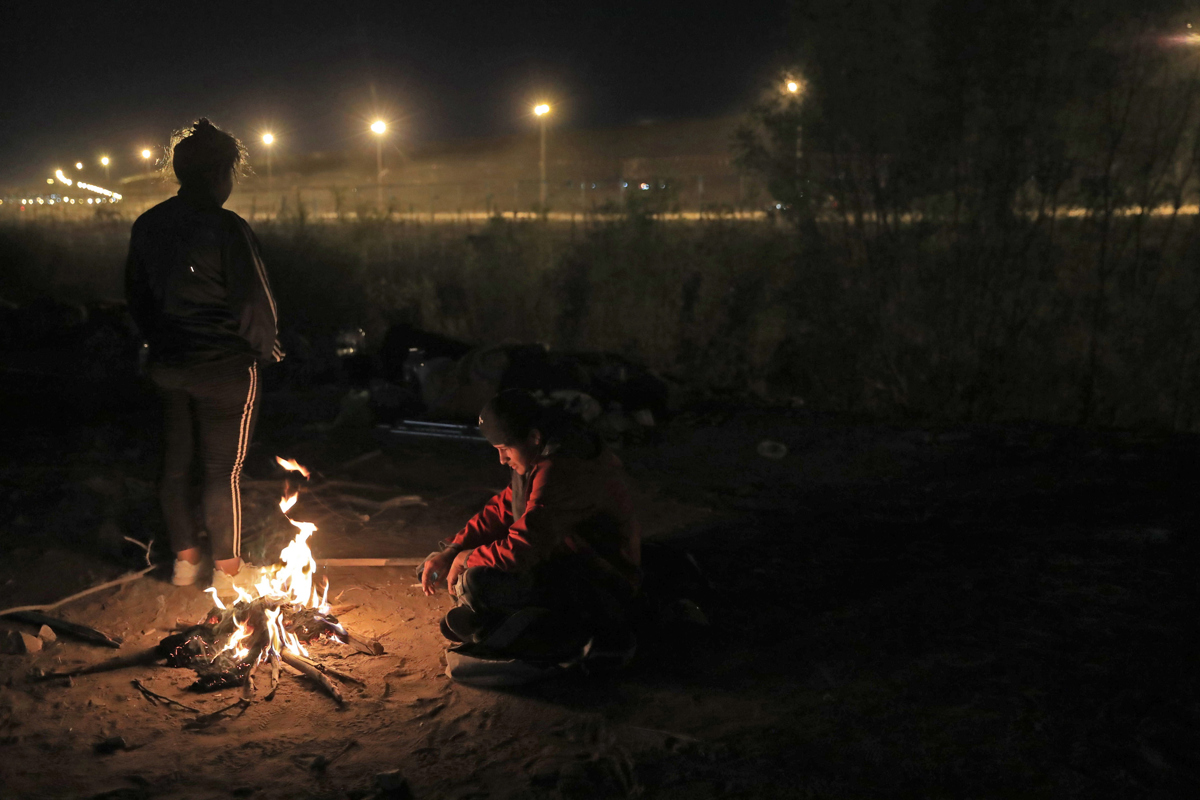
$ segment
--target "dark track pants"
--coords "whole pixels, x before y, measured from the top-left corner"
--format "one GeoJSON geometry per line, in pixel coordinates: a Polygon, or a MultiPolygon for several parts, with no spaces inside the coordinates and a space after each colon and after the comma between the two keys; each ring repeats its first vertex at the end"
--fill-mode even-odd
{"type": "Polygon", "coordinates": [[[163,401],[165,450],[160,486],[160,500],[174,552],[179,552],[197,546],[196,518],[190,505],[192,460],[198,452],[203,471],[202,503],[204,523],[210,538],[213,560],[222,560],[240,557],[242,529],[240,487],[242,466],[252,438],[259,405],[259,366],[250,356],[239,356],[215,362],[183,367],[151,365],[148,372],[163,401]]]}
{"type": "Polygon", "coordinates": [[[461,604],[484,616],[509,615],[529,606],[539,606],[571,614],[583,621],[602,626],[614,624],[626,619],[632,594],[628,587],[599,574],[573,559],[565,558],[534,572],[508,572],[488,567],[472,567],[461,573],[455,589],[461,604]]]}

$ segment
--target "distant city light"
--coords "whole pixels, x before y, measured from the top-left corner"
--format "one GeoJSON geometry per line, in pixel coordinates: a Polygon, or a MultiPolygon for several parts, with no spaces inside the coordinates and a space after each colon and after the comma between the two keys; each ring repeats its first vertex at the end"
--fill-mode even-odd
{"type": "Polygon", "coordinates": [[[102,165],[107,167],[110,163],[110,161],[109,157],[105,156],[101,157],[100,162],[102,165]]]}
{"type": "Polygon", "coordinates": [[[274,135],[270,133],[265,133],[262,137],[263,144],[270,145],[274,142],[274,135]]]}
{"type": "Polygon", "coordinates": [[[76,187],[81,189],[94,192],[110,198],[114,201],[122,199],[122,195],[101,187],[82,182],[78,182],[76,187]]]}
{"type": "Polygon", "coordinates": [[[93,204],[93,200],[92,198],[88,198],[87,201],[88,204],[93,204]]]}
{"type": "Polygon", "coordinates": [[[145,159],[150,159],[152,155],[151,150],[147,149],[143,149],[141,152],[141,156],[145,159]]]}
{"type": "Polygon", "coordinates": [[[81,170],[83,167],[83,163],[81,162],[76,162],[75,166],[77,170],[81,170]]]}
{"type": "Polygon", "coordinates": [[[73,184],[73,181],[64,175],[61,169],[55,170],[55,177],[61,182],[69,186],[73,184]]]}
{"type": "Polygon", "coordinates": [[[550,112],[550,107],[547,103],[542,103],[535,106],[533,110],[535,115],[540,117],[550,112]]]}
{"type": "Polygon", "coordinates": [[[50,178],[45,181],[49,184],[53,185],[54,181],[54,179],[50,178]]]}
{"type": "Polygon", "coordinates": [[[371,133],[384,133],[387,129],[387,123],[380,119],[378,119],[371,123],[371,133]]]}
{"type": "Polygon", "coordinates": [[[799,84],[795,81],[788,81],[786,85],[788,92],[792,93],[796,93],[799,88],[799,84]]]}

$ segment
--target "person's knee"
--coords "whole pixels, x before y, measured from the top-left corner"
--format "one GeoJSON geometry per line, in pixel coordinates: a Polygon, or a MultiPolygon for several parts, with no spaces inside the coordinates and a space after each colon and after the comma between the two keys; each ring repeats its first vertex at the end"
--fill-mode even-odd
{"type": "Polygon", "coordinates": [[[487,605],[489,578],[489,573],[498,571],[493,568],[487,567],[471,567],[462,572],[459,577],[455,589],[461,602],[477,612],[482,612],[487,605]]]}
{"type": "Polygon", "coordinates": [[[536,602],[537,594],[531,577],[528,573],[510,572],[492,567],[473,567],[466,570],[460,575],[455,589],[464,604],[479,613],[492,612],[508,613],[536,602]]]}

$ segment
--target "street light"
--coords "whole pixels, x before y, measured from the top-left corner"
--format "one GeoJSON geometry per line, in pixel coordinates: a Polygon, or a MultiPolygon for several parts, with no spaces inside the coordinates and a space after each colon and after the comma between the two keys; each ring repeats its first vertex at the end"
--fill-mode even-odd
{"type": "Polygon", "coordinates": [[[272,177],[272,145],[274,141],[274,135],[268,132],[262,135],[262,141],[267,147],[268,184],[268,193],[272,194],[272,186],[273,182],[272,177]]]}
{"type": "Polygon", "coordinates": [[[83,166],[83,162],[76,162],[75,166],[77,170],[82,170],[83,166]]]}
{"type": "Polygon", "coordinates": [[[382,183],[383,173],[382,150],[382,139],[387,130],[387,124],[381,120],[376,120],[370,126],[370,130],[376,135],[377,151],[377,203],[382,209],[383,205],[383,196],[382,183]]]}
{"type": "Polygon", "coordinates": [[[142,149],[141,154],[142,158],[148,160],[152,157],[152,153],[150,149],[142,149]]]}
{"type": "Polygon", "coordinates": [[[533,111],[540,121],[540,150],[539,165],[540,183],[539,200],[540,210],[544,213],[546,209],[547,197],[546,158],[546,119],[551,107],[545,103],[539,103],[534,107],[533,111]]]}
{"type": "MultiPolygon", "coordinates": [[[[802,158],[802,128],[798,123],[796,129],[794,166],[796,186],[796,197],[794,202],[798,205],[803,193],[802,158]]],[[[794,78],[788,78],[784,87],[794,103],[800,103],[805,93],[806,87],[802,80],[794,78]]],[[[791,109],[795,110],[797,106],[793,105],[791,109]]]]}
{"type": "Polygon", "coordinates": [[[106,179],[107,183],[109,179],[109,172],[110,160],[108,156],[103,156],[100,158],[100,162],[104,168],[106,179]]]}

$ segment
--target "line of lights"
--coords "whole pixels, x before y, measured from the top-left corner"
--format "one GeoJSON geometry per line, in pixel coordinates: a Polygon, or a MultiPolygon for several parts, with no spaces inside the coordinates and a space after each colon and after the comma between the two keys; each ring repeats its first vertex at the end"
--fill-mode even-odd
{"type": "Polygon", "coordinates": [[[122,195],[113,192],[104,188],[81,182],[77,182],[77,188],[79,188],[101,194],[116,200],[122,199],[122,195]]]}
{"type": "MultiPolygon", "coordinates": [[[[81,181],[76,182],[66,176],[61,169],[57,169],[54,177],[67,186],[76,186],[81,189],[104,195],[114,202],[122,199],[122,195],[100,187],[85,183],[81,181]]],[[[372,132],[381,136],[387,132],[388,126],[385,121],[377,119],[371,123],[369,127],[372,132]]],[[[548,103],[539,103],[533,109],[533,113],[539,118],[549,113],[551,109],[548,103]]],[[[263,143],[269,146],[274,143],[274,136],[270,133],[263,133],[262,138],[263,143]]],[[[149,160],[154,155],[150,148],[143,148],[140,153],[142,159],[149,160]]],[[[99,160],[101,165],[108,167],[111,162],[109,156],[102,156],[99,160]]],[[[82,170],[84,166],[83,162],[75,162],[76,170],[82,170]]],[[[64,197],[60,202],[65,203],[74,203],[74,201],[64,197]]],[[[39,205],[46,202],[40,197],[35,199],[39,205]]],[[[55,179],[47,179],[48,184],[53,185],[55,179]]],[[[23,204],[30,203],[34,201],[22,199],[23,204]]],[[[88,204],[93,204],[93,199],[88,199],[88,204]]],[[[49,203],[54,204],[54,199],[49,199],[49,203]]]]}
{"type": "MultiPolygon", "coordinates": [[[[51,195],[50,197],[22,198],[19,201],[22,206],[29,205],[53,205],[57,204],[66,205],[81,204],[98,205],[107,202],[104,197],[90,198],[73,198],[66,196],[51,195]]],[[[121,199],[121,195],[117,194],[113,194],[107,201],[110,203],[114,203],[121,199]]],[[[5,201],[0,200],[0,205],[5,201]]]]}

